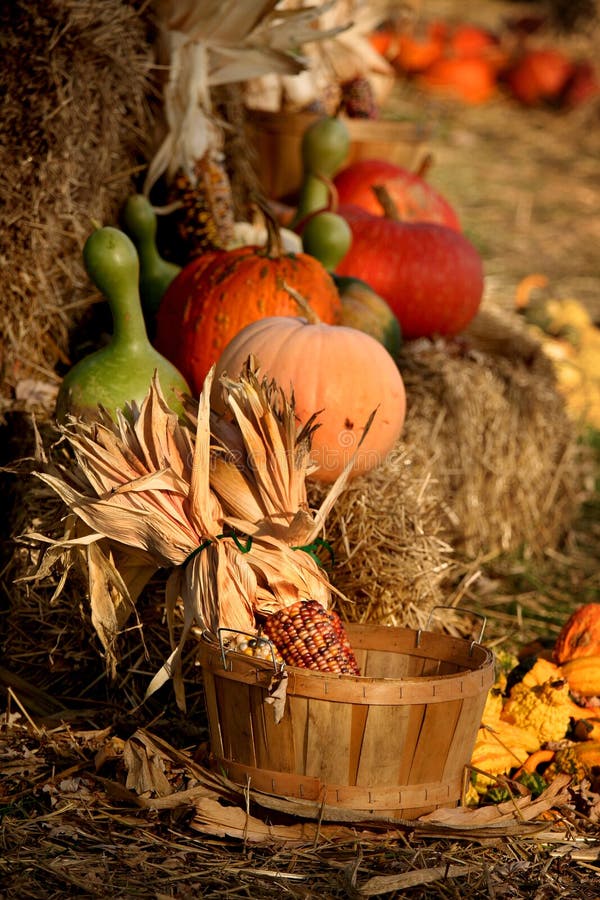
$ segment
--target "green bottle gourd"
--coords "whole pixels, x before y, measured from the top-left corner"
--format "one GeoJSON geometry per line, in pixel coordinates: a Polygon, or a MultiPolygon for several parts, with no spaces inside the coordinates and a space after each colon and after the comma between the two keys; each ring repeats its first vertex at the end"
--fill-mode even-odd
{"type": "Polygon", "coordinates": [[[310,215],[301,232],[303,251],[319,260],[328,271],[332,272],[350,249],[352,241],[352,231],[347,221],[336,213],[327,210],[310,215]]]}
{"type": "Polygon", "coordinates": [[[99,403],[115,418],[117,409],[124,410],[126,405],[134,400],[139,405],[148,393],[155,372],[168,405],[179,414],[184,410],[177,393],[190,395],[190,389],[179,370],[153,348],[148,337],[139,295],[139,261],[134,244],[125,233],[115,227],[108,226],[97,229],[89,236],[84,247],[83,256],[86,271],[96,286],[105,296],[109,304],[113,320],[113,334],[108,344],[76,363],[64,377],[57,397],[56,416],[60,423],[70,414],[85,418],[95,417],[99,403]]]}
{"type": "Polygon", "coordinates": [[[303,180],[300,188],[297,207],[292,226],[296,225],[316,210],[326,209],[331,206],[332,192],[331,181],[346,159],[350,149],[350,137],[346,124],[337,116],[325,116],[310,124],[302,136],[301,151],[303,170],[303,180]]]}
{"type": "Polygon", "coordinates": [[[140,269],[139,286],[141,303],[150,339],[154,338],[156,315],[162,298],[167,288],[181,270],[180,266],[164,259],[159,253],[156,240],[157,232],[157,217],[152,205],[144,195],[134,194],[128,198],[123,210],[123,223],[125,230],[136,246],[139,258],[140,269]]]}

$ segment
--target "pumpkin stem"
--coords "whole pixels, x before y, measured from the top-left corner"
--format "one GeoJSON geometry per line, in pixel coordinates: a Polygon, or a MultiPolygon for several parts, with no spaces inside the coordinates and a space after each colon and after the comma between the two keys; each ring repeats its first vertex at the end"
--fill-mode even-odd
{"type": "Polygon", "coordinates": [[[385,217],[394,221],[400,221],[400,216],[397,208],[385,185],[373,185],[372,189],[381,205],[384,211],[385,217]]]}
{"type": "Polygon", "coordinates": [[[304,316],[310,324],[320,324],[321,320],[309,304],[305,297],[284,281],[283,283],[283,287],[297,303],[304,316]]]}
{"type": "Polygon", "coordinates": [[[415,170],[414,174],[420,178],[425,179],[431,168],[433,164],[434,160],[433,154],[429,152],[423,158],[415,170]]]}
{"type": "Polygon", "coordinates": [[[266,243],[262,254],[269,258],[278,259],[284,255],[284,251],[280,228],[273,211],[266,203],[259,203],[258,206],[264,218],[267,234],[266,243]]]}

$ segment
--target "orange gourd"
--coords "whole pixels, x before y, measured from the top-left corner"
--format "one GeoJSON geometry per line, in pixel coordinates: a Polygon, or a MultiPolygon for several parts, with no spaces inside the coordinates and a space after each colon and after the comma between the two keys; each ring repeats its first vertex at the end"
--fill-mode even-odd
{"type": "Polygon", "coordinates": [[[588,603],[580,606],[575,610],[564,624],[555,643],[553,657],[557,664],[561,665],[573,659],[591,656],[600,656],[600,603],[588,603]]]}
{"type": "Polygon", "coordinates": [[[184,374],[195,396],[201,392],[206,375],[230,340],[245,326],[265,317],[298,315],[298,306],[287,286],[303,295],[323,322],[334,324],[341,319],[341,300],[331,276],[318,260],[307,254],[284,253],[277,241],[264,248],[248,246],[226,251],[214,251],[195,259],[186,266],[169,286],[163,297],[157,314],[155,347],[184,374]]]}
{"type": "Polygon", "coordinates": [[[218,381],[221,375],[237,376],[251,354],[257,360],[261,373],[274,380],[288,396],[293,392],[299,426],[307,424],[316,412],[318,426],[312,436],[312,458],[317,467],[310,477],[325,483],[333,483],[356,451],[351,477],[367,472],[382,463],[400,435],[405,420],[406,400],[404,384],[396,363],[380,342],[362,331],[344,326],[332,326],[322,322],[284,316],[266,318],[248,325],[225,348],[217,364],[211,402],[216,412],[225,412],[218,381]],[[365,428],[373,410],[376,414],[365,437],[365,428]]]}

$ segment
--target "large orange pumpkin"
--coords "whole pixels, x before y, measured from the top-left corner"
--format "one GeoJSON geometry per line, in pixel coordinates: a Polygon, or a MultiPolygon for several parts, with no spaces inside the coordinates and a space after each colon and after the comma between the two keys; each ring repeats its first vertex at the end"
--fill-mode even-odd
{"type": "Polygon", "coordinates": [[[228,342],[245,326],[262,318],[279,315],[292,316],[300,314],[299,307],[288,287],[302,295],[323,322],[334,324],[341,319],[341,300],[331,276],[318,260],[307,254],[282,253],[280,248],[241,247],[230,251],[215,251],[197,258],[188,264],[169,286],[163,297],[157,314],[155,347],[182,372],[196,396],[200,393],[206,376],[228,342]]]}
{"type": "Polygon", "coordinates": [[[293,392],[299,425],[305,425],[316,412],[319,426],[312,435],[312,457],[318,469],[309,477],[327,483],[334,481],[357,450],[351,477],[371,470],[384,461],[401,433],[405,418],[406,400],[404,384],[396,363],[380,342],[362,331],[344,326],[334,326],[295,317],[270,317],[248,325],[226,347],[217,363],[211,403],[218,412],[225,412],[218,379],[224,373],[233,378],[239,374],[250,355],[255,357],[262,373],[273,379],[288,396],[293,392]],[[357,449],[372,411],[376,415],[362,443],[357,449]]]}

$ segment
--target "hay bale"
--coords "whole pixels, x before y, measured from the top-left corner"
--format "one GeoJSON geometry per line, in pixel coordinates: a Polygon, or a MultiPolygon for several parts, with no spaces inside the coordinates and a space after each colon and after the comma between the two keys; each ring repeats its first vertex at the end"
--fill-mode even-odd
{"type": "MultiPolygon", "coordinates": [[[[337,600],[337,605],[345,619],[363,623],[370,622],[415,628],[424,627],[433,608],[444,603],[453,568],[451,549],[442,535],[443,518],[439,514],[440,500],[434,479],[425,468],[416,469],[409,449],[400,441],[382,466],[350,482],[330,513],[325,536],[332,548],[335,563],[331,575],[332,583],[345,596],[337,600]]],[[[324,488],[315,484],[309,490],[309,501],[316,506],[325,494],[324,488]]]]}
{"type": "Polygon", "coordinates": [[[446,516],[445,536],[457,552],[469,558],[525,550],[534,556],[557,547],[570,527],[580,507],[582,478],[578,447],[578,428],[568,415],[563,398],[557,390],[553,366],[518,315],[487,304],[457,342],[407,345],[399,362],[407,386],[408,412],[404,439],[411,450],[417,471],[431,471],[439,486],[446,516]]]}
{"type": "MultiPolygon", "coordinates": [[[[69,365],[69,333],[95,298],[81,263],[82,246],[93,227],[114,222],[147,153],[153,123],[150,107],[152,55],[147,23],[134,4],[119,0],[16,0],[0,9],[0,38],[2,50],[0,163],[4,174],[0,185],[0,204],[7,211],[0,234],[3,290],[0,299],[0,316],[4,337],[0,360],[0,420],[7,409],[31,399],[31,382],[57,386],[57,368],[69,365]]],[[[51,389],[42,393],[40,408],[52,408],[51,389]]]]}
{"type": "MultiPolygon", "coordinates": [[[[416,341],[405,344],[399,362],[407,388],[408,408],[404,434],[384,466],[351,484],[337,502],[327,534],[338,561],[333,582],[354,602],[341,604],[348,619],[417,625],[453,593],[453,579],[475,561],[489,561],[499,554],[521,551],[535,556],[556,548],[571,528],[581,504],[586,465],[578,444],[578,429],[569,417],[556,385],[552,365],[518,316],[487,304],[459,339],[450,341],[416,341]]],[[[319,498],[319,488],[313,488],[313,501],[319,498]]]]}

